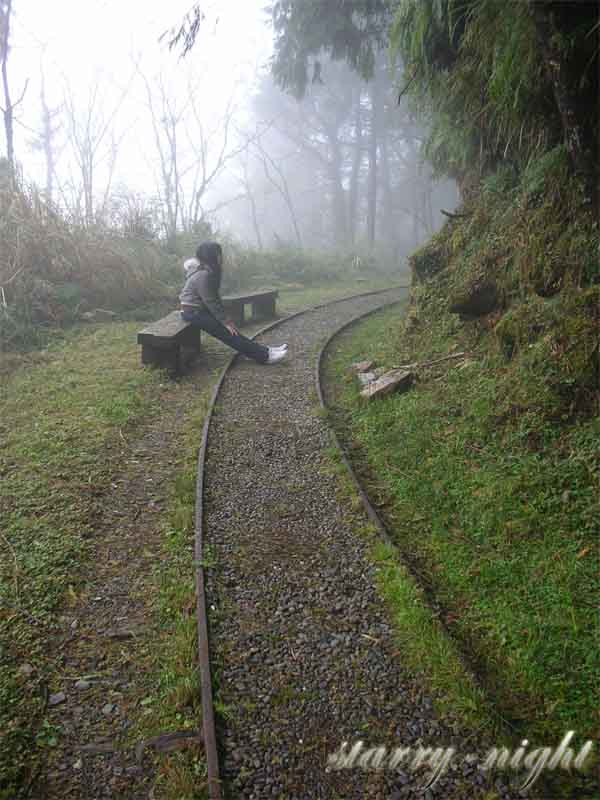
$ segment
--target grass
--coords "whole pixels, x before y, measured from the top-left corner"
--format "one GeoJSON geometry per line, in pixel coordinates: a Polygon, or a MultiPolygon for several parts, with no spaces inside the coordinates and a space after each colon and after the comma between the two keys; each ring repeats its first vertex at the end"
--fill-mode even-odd
{"type": "MultiPolygon", "coordinates": [[[[151,228],[137,220],[133,226],[124,223],[121,228],[83,225],[63,217],[57,209],[47,205],[36,189],[0,187],[0,285],[5,287],[0,313],[0,351],[31,351],[47,345],[58,329],[68,329],[77,324],[84,313],[100,308],[117,312],[124,319],[153,318],[152,306],[173,304],[181,288],[183,259],[192,255],[203,233],[179,234],[166,243],[155,238],[151,228]]],[[[312,286],[314,297],[319,294],[319,284],[336,292],[344,281],[355,279],[356,271],[350,252],[313,252],[287,246],[264,250],[243,247],[226,237],[223,241],[226,265],[223,284],[224,294],[272,283],[285,289],[312,286]]],[[[385,281],[372,258],[365,258],[364,272],[369,281],[385,281]]]]}
{"type": "Polygon", "coordinates": [[[87,536],[92,529],[103,498],[110,492],[110,479],[114,464],[108,454],[118,459],[122,437],[130,435],[136,422],[150,413],[150,399],[162,376],[137,368],[138,355],[133,347],[135,325],[101,327],[78,339],[74,334],[48,350],[43,361],[30,369],[19,370],[5,383],[2,401],[0,468],[2,479],[0,589],[0,774],[0,797],[14,797],[15,786],[36,756],[36,746],[46,744],[43,690],[54,668],[47,642],[57,633],[57,611],[66,594],[78,584],[78,565],[86,560],[89,549],[87,536]],[[19,670],[26,664],[35,664],[35,679],[28,678],[19,670]]]}
{"type": "MultiPolygon", "coordinates": [[[[169,492],[166,514],[163,523],[163,553],[152,578],[153,611],[160,623],[160,637],[154,644],[152,661],[146,667],[146,680],[152,701],[138,718],[129,734],[133,742],[170,731],[199,729],[202,720],[195,609],[194,519],[196,495],[196,479],[199,439],[211,391],[207,388],[186,420],[183,431],[183,447],[169,492]]],[[[206,796],[206,767],[202,753],[194,746],[164,756],[158,761],[154,789],[155,796],[164,800],[195,800],[206,796]]]]}
{"type": "MultiPolygon", "coordinates": [[[[48,645],[60,634],[60,610],[76,596],[92,551],[89,536],[111,492],[111,483],[127,441],[134,439],[155,414],[169,412],[160,402],[162,372],[140,368],[135,336],[140,322],[122,322],[60,330],[46,349],[8,358],[2,379],[2,407],[0,415],[0,477],[2,481],[0,521],[0,800],[11,800],[26,792],[28,783],[61,734],[50,724],[44,698],[61,666],[48,645]]],[[[154,578],[158,591],[154,612],[164,632],[157,649],[160,656],[145,665],[148,697],[134,728],[140,735],[198,724],[197,686],[191,541],[195,495],[196,449],[208,394],[191,403],[184,424],[184,448],[173,470],[169,507],[162,519],[165,545],[164,557],[154,578]]],[[[195,797],[204,769],[196,754],[189,751],[169,755],[160,765],[158,783],[164,797],[195,797]]],[[[334,297],[378,287],[347,281],[318,290],[280,290],[280,309],[285,313],[334,297]]],[[[207,382],[207,394],[216,378],[214,374],[207,382]]]]}
{"type": "Polygon", "coordinates": [[[378,277],[373,279],[369,277],[367,281],[363,278],[342,281],[344,283],[336,282],[316,287],[288,289],[283,286],[280,290],[280,300],[277,307],[281,312],[290,313],[310,306],[353,295],[404,284],[408,285],[409,281],[408,275],[400,273],[395,277],[378,277]]]}
{"type": "MultiPolygon", "coordinates": [[[[197,728],[202,720],[197,661],[196,624],[193,607],[195,601],[193,543],[198,434],[202,424],[210,391],[208,389],[198,408],[186,422],[184,439],[187,443],[171,489],[165,524],[165,554],[160,568],[154,576],[157,592],[156,611],[164,628],[164,634],[157,644],[156,657],[148,672],[148,684],[155,687],[152,704],[131,731],[132,739],[148,738],[166,730],[197,728]]],[[[156,797],[162,800],[199,800],[206,796],[206,768],[202,757],[190,749],[163,757],[159,763],[155,788],[156,797]]],[[[321,289],[293,290],[280,289],[279,313],[290,313],[317,303],[367,290],[362,282],[349,281],[321,289]]],[[[224,718],[235,711],[222,706],[218,697],[218,669],[213,665],[213,682],[216,686],[215,713],[224,718]]],[[[203,566],[214,567],[214,555],[209,547],[205,550],[203,566]]],[[[369,288],[383,288],[390,283],[381,281],[369,288]]],[[[288,700],[284,690],[279,702],[287,704],[288,700]]]]}
{"type": "MultiPolygon", "coordinates": [[[[375,497],[385,504],[385,518],[401,554],[419,570],[445,610],[447,625],[478,668],[490,696],[516,735],[560,741],[566,730],[574,729],[582,740],[598,736],[595,695],[599,677],[597,634],[592,611],[597,592],[597,473],[599,419],[588,415],[558,426],[536,407],[539,385],[522,359],[508,365],[489,337],[438,310],[430,311],[426,336],[419,332],[409,336],[401,327],[398,311],[387,311],[341,337],[327,361],[327,378],[336,385],[336,426],[354,446],[352,453],[375,497]],[[347,380],[347,364],[368,357],[388,366],[426,360],[451,349],[472,351],[462,367],[443,365],[424,372],[413,391],[363,406],[355,385],[347,380]],[[506,417],[517,386],[525,413],[506,417]]],[[[416,661],[421,659],[438,685],[451,693],[454,678],[443,673],[445,662],[414,638],[407,645],[416,661]]],[[[406,607],[403,595],[387,592],[399,610],[406,607]]],[[[383,562],[389,564],[391,555],[382,550],[383,562]]]]}
{"type": "Polygon", "coordinates": [[[157,241],[100,226],[84,226],[65,219],[56,208],[46,203],[35,188],[9,190],[0,187],[0,281],[5,287],[5,302],[0,311],[0,349],[26,349],[44,344],[54,328],[73,325],[83,311],[99,307],[121,312],[169,297],[169,274],[175,267],[176,259],[161,248],[157,241]]]}
{"type": "Polygon", "coordinates": [[[460,652],[453,642],[440,629],[438,621],[431,615],[423,596],[423,592],[405,567],[399,562],[396,550],[388,545],[379,543],[372,547],[371,559],[379,568],[379,590],[391,611],[396,628],[398,641],[407,655],[407,663],[415,670],[426,676],[427,682],[437,696],[437,707],[446,718],[458,718],[470,727],[484,726],[493,730],[496,720],[481,688],[477,686],[463,664],[460,652]]]}
{"type": "Polygon", "coordinates": [[[423,588],[402,562],[395,547],[383,541],[373,524],[362,522],[355,513],[363,511],[363,504],[354,484],[341,462],[337,448],[327,452],[330,470],[337,474],[340,498],[348,516],[352,518],[349,524],[362,535],[368,544],[368,558],[377,568],[377,586],[379,595],[387,608],[394,625],[395,638],[401,650],[404,663],[427,682],[428,688],[435,695],[437,711],[451,724],[458,722],[470,728],[486,729],[488,734],[501,732],[501,722],[481,687],[477,685],[465,664],[459,647],[444,631],[435,615],[431,611],[423,588]]]}

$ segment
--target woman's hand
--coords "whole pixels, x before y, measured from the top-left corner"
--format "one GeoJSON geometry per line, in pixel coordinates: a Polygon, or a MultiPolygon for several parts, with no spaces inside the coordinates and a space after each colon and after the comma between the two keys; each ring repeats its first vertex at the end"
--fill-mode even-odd
{"type": "Polygon", "coordinates": [[[240,333],[233,321],[229,321],[225,323],[224,322],[225,326],[233,336],[238,335],[240,333]]]}

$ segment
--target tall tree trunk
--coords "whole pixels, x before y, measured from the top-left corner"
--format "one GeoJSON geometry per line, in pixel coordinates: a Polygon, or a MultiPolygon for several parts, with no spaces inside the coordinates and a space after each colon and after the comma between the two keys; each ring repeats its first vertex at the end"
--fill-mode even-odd
{"type": "Polygon", "coordinates": [[[55,166],[54,153],[52,143],[52,137],[53,133],[51,116],[49,110],[44,103],[43,110],[43,118],[44,134],[43,143],[46,166],[45,196],[47,201],[51,202],[53,197],[55,166]]]}
{"type": "Polygon", "coordinates": [[[390,176],[390,166],[389,161],[386,131],[382,131],[380,147],[381,157],[381,176],[383,215],[382,224],[382,233],[385,244],[389,246],[390,251],[394,251],[395,241],[393,198],[390,176]]]}
{"type": "Polygon", "coordinates": [[[303,245],[302,238],[300,231],[299,223],[296,214],[292,199],[290,194],[286,186],[286,191],[285,198],[286,204],[290,213],[296,237],[296,240],[299,248],[302,249],[303,245]]]}
{"type": "Polygon", "coordinates": [[[586,199],[594,208],[598,208],[597,148],[598,144],[597,121],[598,51],[594,54],[591,66],[586,55],[582,61],[580,52],[571,45],[565,44],[565,40],[576,24],[589,19],[590,28],[598,22],[598,3],[582,4],[568,3],[563,5],[529,0],[530,6],[546,68],[552,84],[554,96],[562,124],[564,142],[575,172],[582,178],[585,187],[586,199]],[[596,90],[583,92],[581,84],[587,60],[588,80],[596,90]]]}
{"type": "Polygon", "coordinates": [[[258,141],[255,144],[259,152],[262,159],[263,167],[266,177],[278,191],[283,199],[288,210],[295,234],[298,247],[302,250],[303,244],[299,223],[289,185],[284,172],[280,165],[264,150],[258,141]],[[279,177],[280,183],[277,182],[269,170],[269,165],[279,177]]]}
{"type": "Polygon", "coordinates": [[[5,2],[0,2],[0,48],[1,68],[4,98],[4,107],[3,112],[8,164],[10,172],[10,183],[14,185],[15,175],[14,138],[13,123],[13,105],[11,99],[8,78],[8,59],[10,28],[10,23],[12,0],[5,0],[5,2]]]}
{"type": "Polygon", "coordinates": [[[342,156],[339,141],[337,137],[337,132],[332,132],[330,139],[332,150],[332,157],[329,169],[332,188],[333,213],[334,227],[334,238],[337,245],[341,246],[347,241],[347,226],[346,197],[342,182],[341,174],[342,166],[342,156]]]}
{"type": "Polygon", "coordinates": [[[356,102],[354,133],[354,150],[350,182],[349,199],[349,232],[352,245],[356,240],[357,216],[360,178],[360,173],[363,157],[362,143],[363,135],[362,128],[361,97],[362,93],[359,87],[356,102]]]}
{"type": "Polygon", "coordinates": [[[84,162],[85,166],[82,175],[84,187],[85,217],[87,226],[92,225],[94,221],[94,205],[93,201],[94,179],[94,164],[89,141],[86,143],[89,148],[84,155],[84,162]]]}
{"type": "Polygon", "coordinates": [[[367,228],[368,241],[370,249],[374,249],[376,233],[377,193],[377,169],[378,127],[379,103],[380,95],[378,77],[376,74],[370,86],[371,104],[371,110],[369,144],[368,150],[369,162],[368,203],[367,228]]]}
{"type": "Polygon", "coordinates": [[[254,195],[246,174],[246,182],[247,196],[251,209],[251,217],[255,235],[256,237],[258,247],[261,251],[263,248],[263,242],[259,224],[257,210],[254,195]]]}
{"type": "Polygon", "coordinates": [[[310,231],[311,245],[315,245],[319,248],[325,248],[328,244],[328,238],[325,226],[325,215],[323,206],[321,200],[326,194],[327,188],[327,176],[325,173],[325,166],[319,162],[315,167],[313,180],[315,201],[311,204],[310,217],[310,231]]]}

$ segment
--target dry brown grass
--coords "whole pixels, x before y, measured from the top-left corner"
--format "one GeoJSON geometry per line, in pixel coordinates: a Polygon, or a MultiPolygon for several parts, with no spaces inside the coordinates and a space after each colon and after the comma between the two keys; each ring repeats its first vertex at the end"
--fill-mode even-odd
{"type": "Polygon", "coordinates": [[[66,220],[56,208],[44,201],[35,189],[0,192],[0,341],[5,349],[37,339],[40,326],[61,326],[77,320],[84,311],[99,307],[119,312],[157,301],[172,293],[165,281],[169,275],[170,260],[157,243],[141,239],[128,238],[113,230],[101,227],[83,227],[66,220]]]}

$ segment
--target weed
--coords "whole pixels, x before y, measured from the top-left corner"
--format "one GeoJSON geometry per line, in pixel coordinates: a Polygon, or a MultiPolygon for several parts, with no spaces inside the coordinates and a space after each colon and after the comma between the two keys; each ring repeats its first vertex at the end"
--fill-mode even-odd
{"type": "MultiPolygon", "coordinates": [[[[593,370],[586,379],[593,325],[585,310],[591,289],[552,300],[528,299],[531,308],[541,307],[551,322],[547,328],[518,327],[512,337],[510,362],[499,352],[496,339],[474,323],[458,324],[447,311],[443,282],[435,279],[415,289],[413,303],[420,327],[412,332],[403,327],[398,311],[388,311],[342,336],[340,348],[327,359],[326,374],[335,395],[334,421],[344,439],[360,447],[350,451],[372,493],[385,501],[385,517],[401,554],[423,574],[447,614],[447,625],[478,669],[503,718],[529,736],[560,738],[568,728],[589,739],[594,733],[596,723],[594,698],[599,669],[594,622],[590,613],[598,589],[594,555],[597,545],[597,441],[600,425],[593,413],[593,370]],[[474,357],[467,370],[448,364],[442,369],[420,372],[418,383],[409,394],[389,397],[368,405],[358,403],[358,389],[342,380],[348,363],[381,354],[386,365],[421,362],[454,349],[470,351],[474,357]]],[[[449,692],[450,682],[443,674],[444,662],[432,648],[422,656],[437,684],[449,692]]],[[[410,599],[389,591],[398,608],[410,607],[410,599]]],[[[396,578],[383,558],[384,582],[396,578]]],[[[527,305],[513,305],[512,315],[526,314],[527,305]]],[[[498,336],[509,337],[509,318],[498,336]]]]}
{"type": "Polygon", "coordinates": [[[4,440],[0,460],[3,488],[0,524],[0,608],[0,726],[5,733],[0,739],[0,771],[10,796],[17,796],[17,788],[34,767],[43,748],[51,743],[40,686],[51,683],[55,668],[46,642],[59,630],[55,615],[66,594],[77,595],[80,567],[90,555],[89,534],[104,498],[110,494],[110,479],[124,439],[142,419],[152,414],[150,399],[162,376],[137,368],[137,352],[131,346],[133,326],[120,325],[84,334],[78,339],[71,335],[49,349],[46,359],[33,368],[15,373],[5,384],[1,422],[4,440]],[[33,665],[34,671],[28,678],[20,671],[24,664],[33,665]]]}

